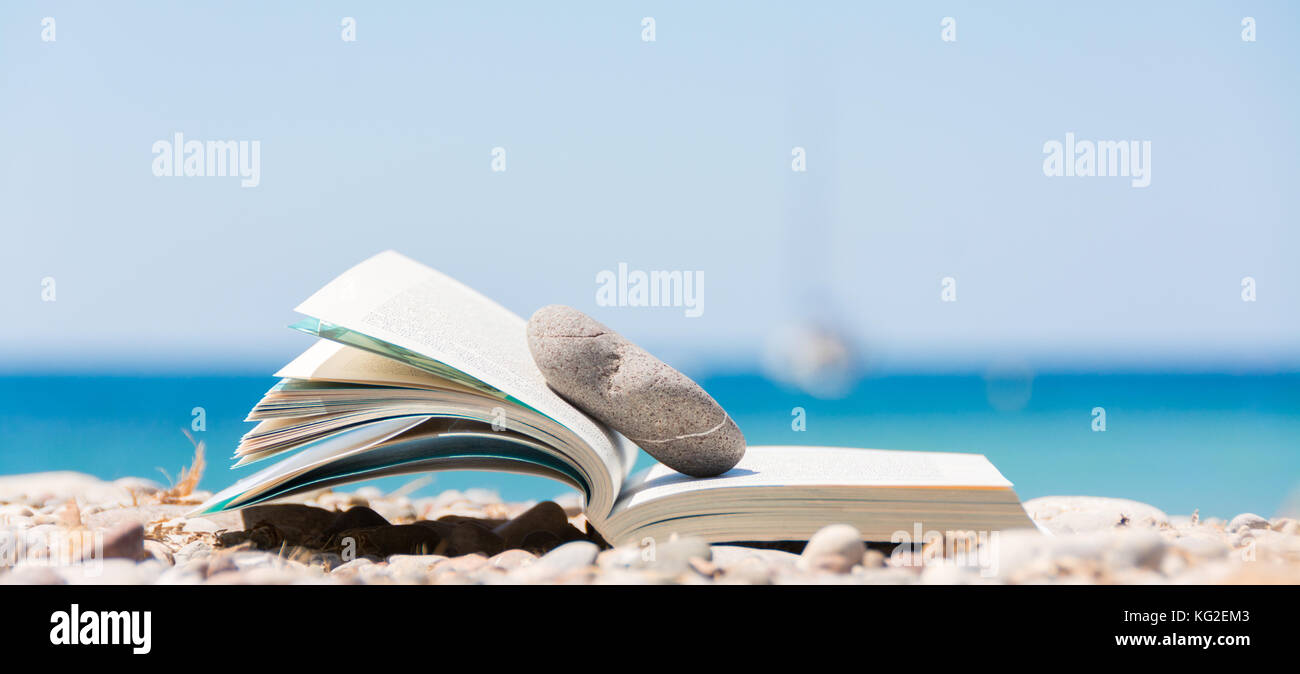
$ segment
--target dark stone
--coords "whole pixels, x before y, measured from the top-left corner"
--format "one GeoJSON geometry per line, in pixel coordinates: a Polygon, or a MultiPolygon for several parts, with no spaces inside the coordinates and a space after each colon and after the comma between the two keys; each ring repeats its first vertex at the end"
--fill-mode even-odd
{"type": "Polygon", "coordinates": [[[466,523],[471,523],[483,526],[489,529],[495,529],[509,520],[499,519],[487,519],[477,518],[459,515],[446,515],[436,521],[453,524],[466,523]]]}
{"type": "Polygon", "coordinates": [[[529,534],[540,531],[549,531],[561,537],[569,524],[567,516],[562,507],[551,501],[544,501],[536,505],[512,520],[507,521],[499,525],[492,531],[503,540],[507,549],[518,548],[529,534]]]}
{"type": "Polygon", "coordinates": [[[245,530],[250,530],[264,524],[273,526],[288,538],[298,538],[326,530],[340,517],[340,513],[300,504],[274,504],[252,506],[241,511],[245,530]]]}
{"type": "Polygon", "coordinates": [[[396,554],[432,554],[441,546],[442,538],[436,530],[416,524],[407,525],[390,525],[366,528],[358,528],[341,531],[331,536],[324,549],[340,554],[349,548],[358,556],[371,555],[383,558],[396,554]]]}
{"type": "Polygon", "coordinates": [[[263,523],[249,530],[224,532],[217,534],[217,548],[231,548],[243,545],[247,545],[258,550],[267,550],[278,549],[286,539],[282,532],[273,525],[268,523],[263,523]]]}
{"type": "Polygon", "coordinates": [[[285,544],[292,545],[318,546],[329,538],[325,533],[345,514],[300,504],[273,504],[254,506],[244,509],[241,513],[245,531],[224,533],[218,536],[219,547],[231,547],[247,543],[259,550],[277,549],[285,544]]]}
{"type": "Polygon", "coordinates": [[[458,523],[449,522],[440,520],[436,521],[422,520],[412,524],[424,527],[436,532],[442,538],[449,538],[458,523]]]}
{"type": "Polygon", "coordinates": [[[502,538],[486,527],[474,522],[462,522],[453,526],[450,536],[446,540],[448,544],[446,552],[441,553],[453,558],[469,554],[478,553],[490,557],[502,552],[505,547],[502,538]]]}
{"type": "Polygon", "coordinates": [[[138,522],[126,522],[105,531],[103,535],[103,559],[119,559],[141,560],[147,555],[144,549],[144,542],[145,538],[143,526],[138,522]]]}
{"type": "Polygon", "coordinates": [[[218,547],[248,546],[260,550],[278,550],[285,547],[341,553],[347,548],[357,555],[383,558],[395,554],[437,554],[456,557],[477,553],[489,557],[510,549],[525,549],[540,555],[571,540],[591,540],[606,548],[605,542],[589,526],[585,532],[571,525],[562,507],[551,501],[540,503],[513,520],[485,519],[455,515],[445,516],[436,521],[421,521],[407,525],[393,525],[369,507],[355,506],[341,513],[299,504],[278,504],[251,507],[242,512],[246,530],[218,533],[218,547]]]}
{"type": "Polygon", "coordinates": [[[345,530],[385,526],[390,524],[385,518],[367,506],[355,506],[339,514],[338,514],[332,523],[325,527],[322,533],[323,538],[328,539],[345,530]]]}
{"type": "Polygon", "coordinates": [[[533,532],[524,537],[519,547],[540,557],[560,545],[564,542],[556,533],[544,530],[533,532]]]}
{"type": "Polygon", "coordinates": [[[588,541],[587,534],[567,523],[558,531],[540,530],[532,532],[523,537],[519,547],[540,556],[561,545],[575,541],[588,541]]]}

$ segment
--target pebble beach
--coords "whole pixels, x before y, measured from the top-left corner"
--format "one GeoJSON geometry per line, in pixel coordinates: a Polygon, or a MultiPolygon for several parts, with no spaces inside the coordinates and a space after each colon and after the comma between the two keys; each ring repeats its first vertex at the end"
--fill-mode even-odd
{"type": "Polygon", "coordinates": [[[419,499],[407,495],[423,482],[387,494],[370,487],[351,492],[318,491],[288,501],[214,516],[186,517],[208,494],[183,482],[170,488],[145,479],[104,480],[74,471],[0,476],[0,584],[970,584],[1300,584],[1300,522],[1290,517],[1265,518],[1245,512],[1228,521],[1191,515],[1171,516],[1149,505],[1121,499],[1071,496],[1040,497],[1023,504],[1040,530],[1004,531],[989,537],[953,540],[940,534],[910,546],[862,544],[852,526],[831,525],[818,532],[807,545],[714,545],[687,537],[612,548],[587,525],[576,498],[508,504],[486,490],[449,491],[419,499]]]}

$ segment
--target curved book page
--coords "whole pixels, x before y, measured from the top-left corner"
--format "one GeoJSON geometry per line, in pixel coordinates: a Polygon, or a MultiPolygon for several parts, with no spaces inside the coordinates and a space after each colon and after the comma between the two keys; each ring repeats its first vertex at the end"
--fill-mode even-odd
{"type": "Polygon", "coordinates": [[[425,421],[426,417],[392,419],[362,427],[351,432],[337,435],[317,443],[271,466],[239,480],[229,487],[217,493],[194,510],[192,514],[208,514],[237,508],[295,474],[327,463],[350,452],[362,452],[400,434],[418,426],[425,421]]]}
{"type": "Polygon", "coordinates": [[[317,383],[318,388],[287,393],[282,383],[267,394],[249,416],[261,423],[243,437],[236,451],[240,466],[280,454],[333,434],[384,419],[405,416],[434,416],[472,420],[491,425],[499,420],[501,429],[515,431],[533,438],[565,456],[572,456],[583,452],[580,442],[571,432],[550,418],[526,406],[496,400],[485,406],[482,397],[462,392],[433,389],[397,389],[382,387],[350,388],[348,384],[317,383]]]}
{"type": "Polygon", "coordinates": [[[295,309],[319,321],[298,326],[325,338],[386,356],[506,401],[517,401],[552,419],[576,436],[574,460],[592,480],[587,502],[588,512],[600,517],[609,512],[635,459],[636,447],[574,408],[552,391],[532,360],[527,344],[524,319],[450,277],[390,250],[379,254],[346,271],[295,309]]]}
{"type": "Polygon", "coordinates": [[[453,390],[474,393],[476,389],[458,382],[433,376],[427,371],[418,369],[399,361],[325,339],[318,339],[312,346],[278,371],[273,376],[283,379],[309,380],[315,382],[363,383],[371,386],[405,388],[453,390]]]}
{"type": "Polygon", "coordinates": [[[517,433],[491,430],[489,425],[437,417],[420,417],[377,422],[315,443],[288,458],[239,481],[195,509],[194,514],[206,514],[245,507],[302,492],[372,478],[436,470],[486,470],[518,473],[550,478],[571,486],[590,499],[590,486],[579,470],[548,447],[517,433]]]}

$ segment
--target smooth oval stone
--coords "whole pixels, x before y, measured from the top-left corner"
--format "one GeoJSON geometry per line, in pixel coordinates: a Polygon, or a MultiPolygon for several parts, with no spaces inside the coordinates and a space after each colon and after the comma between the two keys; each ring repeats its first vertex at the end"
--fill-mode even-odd
{"type": "Polygon", "coordinates": [[[728,471],[738,463],[746,449],[745,437],[730,416],[698,384],[592,318],[569,306],[551,305],[539,309],[528,322],[527,333],[531,355],[550,386],[564,398],[637,444],[660,462],[676,471],[695,477],[712,477],[728,471]]]}
{"type": "Polygon", "coordinates": [[[833,524],[824,527],[815,533],[809,540],[797,563],[800,569],[806,570],[827,571],[840,574],[847,573],[856,565],[862,562],[866,551],[860,531],[849,524],[833,524]]]}
{"type": "Polygon", "coordinates": [[[1261,516],[1253,513],[1241,513],[1232,519],[1225,528],[1225,532],[1234,533],[1241,529],[1269,529],[1269,521],[1261,516]]]}

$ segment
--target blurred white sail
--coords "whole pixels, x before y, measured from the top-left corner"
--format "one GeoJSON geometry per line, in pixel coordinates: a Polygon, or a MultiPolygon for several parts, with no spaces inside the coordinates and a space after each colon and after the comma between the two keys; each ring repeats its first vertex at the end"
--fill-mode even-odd
{"type": "Polygon", "coordinates": [[[819,398],[840,398],[851,392],[860,374],[859,364],[850,341],[842,333],[815,323],[807,322],[792,324],[776,332],[768,339],[763,358],[764,371],[768,377],[819,398]]]}

